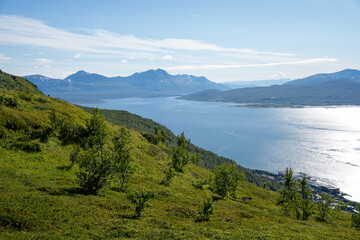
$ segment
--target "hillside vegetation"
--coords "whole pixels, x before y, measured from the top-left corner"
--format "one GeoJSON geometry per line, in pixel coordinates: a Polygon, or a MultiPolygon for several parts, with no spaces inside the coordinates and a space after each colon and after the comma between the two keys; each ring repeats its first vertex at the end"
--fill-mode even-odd
{"type": "Polygon", "coordinates": [[[351,215],[339,211],[331,222],[317,222],[314,217],[307,221],[298,220],[293,216],[285,216],[281,207],[276,205],[280,193],[259,187],[246,181],[240,182],[232,196],[221,197],[213,192],[212,181],[216,176],[213,172],[191,163],[187,164],[181,172],[175,172],[169,185],[161,184],[170,165],[174,149],[171,141],[154,143],[149,142],[142,129],[128,129],[106,121],[104,127],[107,133],[106,144],[111,148],[110,140],[122,135],[125,130],[129,136],[128,147],[134,172],[125,192],[119,191],[115,186],[113,181],[97,193],[89,194],[79,183],[78,173],[82,171],[81,166],[69,160],[74,153],[84,151],[81,145],[90,145],[89,131],[93,119],[102,119],[100,115],[90,114],[75,106],[64,101],[46,96],[36,91],[31,92],[32,86],[22,85],[19,89],[10,84],[4,88],[2,84],[0,102],[0,239],[186,239],[360,239],[360,232],[351,227],[351,215]],[[136,194],[151,192],[140,217],[134,216],[136,194]],[[213,211],[209,219],[199,213],[199,209],[209,213],[213,211]],[[198,187],[201,180],[206,181],[198,187]]]}

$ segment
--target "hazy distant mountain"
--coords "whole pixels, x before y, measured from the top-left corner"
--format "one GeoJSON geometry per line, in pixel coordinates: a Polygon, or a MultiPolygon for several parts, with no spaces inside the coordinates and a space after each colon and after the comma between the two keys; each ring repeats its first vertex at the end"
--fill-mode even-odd
{"type": "Polygon", "coordinates": [[[217,101],[254,104],[261,106],[284,106],[305,105],[312,106],[335,105],[360,105],[360,83],[358,75],[360,71],[356,70],[345,70],[340,72],[329,74],[322,74],[311,76],[307,78],[292,81],[292,82],[281,85],[276,85],[265,87],[258,87],[235,89],[227,91],[208,90],[183,96],[181,99],[202,101],[217,101]]]}
{"type": "Polygon", "coordinates": [[[264,86],[279,85],[283,84],[292,80],[287,78],[281,78],[283,79],[269,80],[261,80],[243,81],[238,81],[224,82],[223,85],[227,86],[233,89],[237,88],[256,87],[264,86]]]}
{"type": "Polygon", "coordinates": [[[351,69],[346,69],[341,71],[333,73],[325,74],[320,74],[312,75],[308,77],[291,81],[284,84],[290,85],[294,85],[295,84],[299,85],[304,84],[311,84],[324,82],[331,81],[351,81],[360,82],[360,72],[359,70],[351,69]]]}
{"type": "Polygon", "coordinates": [[[143,97],[166,96],[179,95],[209,89],[219,89],[223,90],[228,89],[226,86],[212,82],[204,77],[198,77],[190,75],[170,75],[165,70],[157,69],[134,74],[127,77],[108,77],[97,74],[85,72],[81,70],[63,79],[54,79],[39,75],[30,75],[24,77],[38,86],[39,89],[52,96],[61,98],[70,101],[93,101],[110,98],[135,97],[143,97]]]}

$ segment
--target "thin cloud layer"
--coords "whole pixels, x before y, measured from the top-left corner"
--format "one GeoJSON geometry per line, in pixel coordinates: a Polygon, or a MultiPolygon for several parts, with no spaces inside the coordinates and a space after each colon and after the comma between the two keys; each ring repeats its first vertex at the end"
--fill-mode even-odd
{"type": "Polygon", "coordinates": [[[314,58],[310,59],[307,59],[295,61],[281,62],[275,62],[256,64],[244,64],[214,65],[187,65],[177,66],[165,68],[167,70],[202,70],[200,69],[207,70],[225,69],[238,68],[259,67],[273,66],[288,65],[310,64],[317,63],[331,62],[335,62],[339,61],[335,58],[314,58]]]}
{"type": "Polygon", "coordinates": [[[113,54],[120,54],[124,51],[130,50],[156,52],[167,52],[179,50],[192,51],[202,51],[225,52],[243,53],[251,55],[291,56],[294,54],[262,51],[258,51],[251,49],[241,49],[221,47],[213,44],[209,44],[198,40],[186,39],[179,39],[169,38],[160,40],[150,39],[142,39],[132,35],[120,35],[104,30],[90,30],[85,33],[76,33],[55,28],[47,25],[41,21],[20,16],[0,15],[0,44],[5,45],[26,45],[52,48],[56,49],[113,54]]]}
{"type": "Polygon", "coordinates": [[[0,53],[0,61],[4,61],[9,60],[12,58],[10,57],[6,57],[4,54],[0,53]]]}

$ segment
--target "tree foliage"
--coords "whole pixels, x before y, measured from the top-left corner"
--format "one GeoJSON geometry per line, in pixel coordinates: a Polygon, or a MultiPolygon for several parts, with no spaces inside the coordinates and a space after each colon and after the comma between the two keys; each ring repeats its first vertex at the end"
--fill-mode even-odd
{"type": "Polygon", "coordinates": [[[172,178],[175,176],[175,172],[173,168],[172,169],[171,165],[165,173],[165,178],[161,181],[160,185],[161,184],[165,186],[169,186],[172,178]]]}
{"type": "Polygon", "coordinates": [[[279,191],[280,193],[280,197],[278,201],[278,204],[282,206],[284,214],[290,216],[291,212],[295,212],[296,216],[299,218],[300,215],[298,207],[300,203],[300,197],[298,193],[298,185],[297,180],[293,178],[293,170],[290,168],[286,168],[286,170],[284,178],[284,187],[279,191]]]}
{"type": "Polygon", "coordinates": [[[83,149],[77,148],[73,152],[70,158],[73,164],[76,163],[79,165],[79,171],[77,172],[78,182],[81,187],[90,194],[97,194],[103,187],[107,185],[113,168],[113,164],[109,148],[105,145],[108,132],[103,117],[99,114],[98,109],[95,109],[91,118],[87,123],[85,131],[85,136],[83,140],[83,149]]]}
{"type": "Polygon", "coordinates": [[[200,204],[197,217],[196,216],[196,220],[197,222],[208,221],[210,220],[210,215],[213,214],[213,202],[212,198],[208,197],[207,197],[205,201],[201,204],[200,204]]]}
{"type": "Polygon", "coordinates": [[[318,212],[316,218],[316,220],[322,222],[326,222],[331,221],[331,220],[333,216],[333,212],[331,208],[331,206],[332,200],[330,195],[328,194],[323,194],[325,193],[321,194],[321,199],[319,203],[317,205],[318,212]]]}
{"type": "Polygon", "coordinates": [[[149,142],[157,145],[157,144],[161,142],[166,143],[166,141],[168,136],[164,128],[161,128],[161,131],[156,125],[154,129],[155,133],[145,132],[143,135],[149,142]]]}
{"type": "Polygon", "coordinates": [[[359,212],[357,213],[352,215],[351,222],[351,226],[355,228],[356,230],[360,230],[360,204],[357,204],[356,209],[359,212]]]}
{"type": "MultiPolygon", "coordinates": [[[[108,140],[108,131],[104,119],[99,113],[98,109],[95,109],[91,118],[87,122],[83,137],[80,142],[80,146],[76,147],[71,155],[70,159],[73,164],[77,163],[79,166],[79,172],[77,172],[78,182],[81,187],[89,193],[96,194],[104,187],[109,184],[110,178],[113,180],[119,190],[124,192],[127,189],[130,178],[134,171],[134,169],[131,164],[131,158],[128,146],[129,138],[129,134],[125,128],[121,129],[119,134],[113,138],[112,143],[108,140]]],[[[56,122],[56,117],[52,114],[51,118],[56,122]]]]}
{"type": "Polygon", "coordinates": [[[214,174],[213,187],[213,191],[218,194],[223,198],[228,195],[230,194],[230,195],[234,194],[234,193],[239,182],[239,181],[243,179],[243,174],[242,174],[236,169],[236,165],[234,163],[233,165],[229,164],[222,164],[222,165],[215,169],[214,174]]]}
{"type": "Polygon", "coordinates": [[[300,203],[301,215],[301,219],[304,220],[308,220],[311,215],[312,215],[313,211],[313,205],[310,200],[311,195],[312,195],[309,187],[307,187],[307,184],[308,182],[305,174],[304,174],[300,182],[300,188],[301,198],[300,203]]]}
{"type": "Polygon", "coordinates": [[[153,192],[145,190],[138,190],[138,191],[128,194],[128,198],[131,202],[131,203],[135,204],[135,217],[139,219],[145,207],[146,202],[155,197],[155,195],[153,192]]]}
{"type": "Polygon", "coordinates": [[[73,158],[75,162],[79,164],[79,170],[76,174],[78,178],[78,182],[80,186],[89,194],[97,194],[104,186],[108,185],[109,177],[112,171],[112,162],[110,157],[110,153],[106,150],[102,149],[100,152],[98,148],[91,148],[86,151],[82,151],[77,154],[76,158],[73,158]]]}
{"type": "Polygon", "coordinates": [[[117,188],[121,191],[124,192],[127,190],[129,181],[130,181],[131,177],[135,170],[131,163],[132,163],[132,159],[130,154],[129,143],[130,134],[125,128],[121,128],[120,133],[113,140],[113,150],[112,154],[113,168],[113,178],[117,188]]]}
{"type": "Polygon", "coordinates": [[[179,172],[183,172],[183,170],[184,166],[191,162],[195,164],[198,160],[200,156],[197,154],[192,153],[187,151],[187,145],[190,144],[190,139],[186,139],[183,131],[177,138],[177,145],[173,150],[173,154],[172,159],[171,166],[175,171],[179,172]]]}

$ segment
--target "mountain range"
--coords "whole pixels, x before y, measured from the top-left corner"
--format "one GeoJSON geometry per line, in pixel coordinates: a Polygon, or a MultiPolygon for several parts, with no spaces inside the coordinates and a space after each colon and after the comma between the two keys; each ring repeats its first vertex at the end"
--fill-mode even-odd
{"type": "Polygon", "coordinates": [[[346,69],[342,71],[328,74],[317,74],[308,77],[287,82],[281,85],[275,85],[264,87],[255,87],[227,90],[229,91],[211,90],[207,90],[185,95],[180,99],[202,101],[211,101],[232,102],[245,104],[253,106],[272,107],[297,106],[314,106],[337,105],[360,105],[360,70],[346,69]]]}
{"type": "Polygon", "coordinates": [[[85,101],[97,101],[102,99],[132,97],[159,97],[181,95],[208,89],[212,89],[225,90],[229,88],[221,84],[215,83],[204,77],[199,77],[185,74],[179,75],[172,75],[161,69],[157,69],[134,74],[126,77],[116,76],[118,77],[108,77],[93,73],[89,73],[82,70],[75,73],[63,79],[57,79],[39,75],[30,75],[23,77],[38,86],[40,90],[52,96],[74,102],[85,101]]]}

